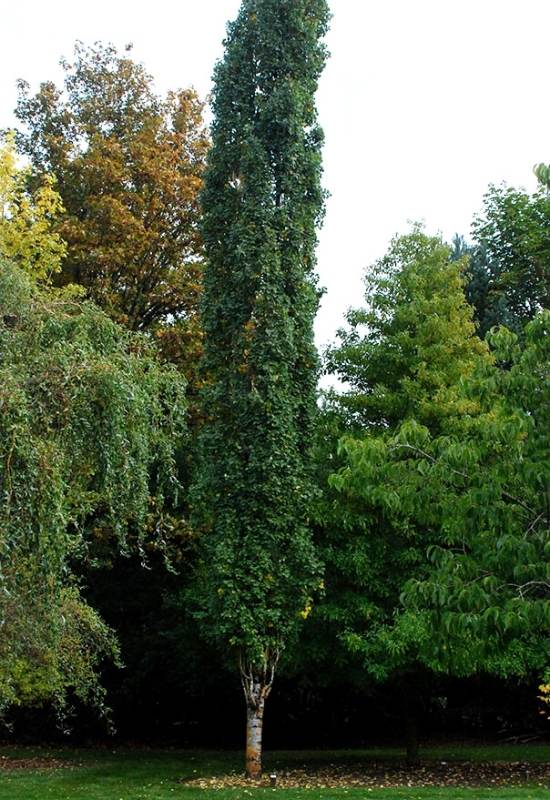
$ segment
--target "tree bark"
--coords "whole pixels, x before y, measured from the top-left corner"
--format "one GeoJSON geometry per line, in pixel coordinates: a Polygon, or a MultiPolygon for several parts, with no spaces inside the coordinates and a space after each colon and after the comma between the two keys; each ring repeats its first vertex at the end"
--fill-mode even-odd
{"type": "Polygon", "coordinates": [[[265,702],[271,690],[278,658],[278,654],[268,653],[264,657],[263,663],[259,666],[248,662],[241,656],[240,665],[241,679],[246,700],[247,714],[246,747],[246,777],[252,780],[260,780],[262,773],[262,756],[263,752],[262,739],[265,702]]]}
{"type": "Polygon", "coordinates": [[[260,780],[262,773],[262,746],[263,718],[265,702],[265,698],[261,698],[256,705],[250,704],[247,698],[247,720],[246,743],[246,774],[249,779],[256,780],[260,780]]]}

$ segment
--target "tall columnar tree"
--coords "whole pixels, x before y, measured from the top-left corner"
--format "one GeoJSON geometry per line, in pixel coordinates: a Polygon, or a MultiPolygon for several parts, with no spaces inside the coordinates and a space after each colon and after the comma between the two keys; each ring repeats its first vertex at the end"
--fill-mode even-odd
{"type": "Polygon", "coordinates": [[[310,447],[316,404],[317,357],[313,341],[313,322],[318,304],[315,268],[316,228],[322,217],[321,157],[322,133],[318,126],[314,97],[327,52],[320,41],[327,28],[329,16],[326,0],[244,0],[236,21],[229,25],[224,58],[215,71],[213,140],[202,199],[204,211],[203,232],[207,257],[202,318],[205,332],[205,377],[204,408],[207,418],[203,433],[197,492],[204,528],[204,569],[202,577],[202,609],[213,637],[225,651],[232,650],[239,665],[247,706],[247,772],[251,778],[261,774],[261,745],[263,713],[281,651],[291,642],[302,617],[307,614],[319,572],[307,522],[311,496],[310,447]]]}

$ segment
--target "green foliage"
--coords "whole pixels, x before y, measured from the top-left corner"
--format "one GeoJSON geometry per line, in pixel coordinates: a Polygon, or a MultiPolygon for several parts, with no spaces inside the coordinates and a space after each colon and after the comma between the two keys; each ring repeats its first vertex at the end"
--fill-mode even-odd
{"type": "Polygon", "coordinates": [[[550,549],[549,481],[550,469],[550,312],[542,312],[526,327],[524,344],[520,345],[516,336],[504,328],[493,334],[492,343],[497,359],[509,368],[485,367],[468,383],[468,393],[480,403],[482,413],[466,422],[460,435],[430,438],[426,433],[422,453],[403,430],[401,436],[409,454],[395,462],[407,476],[421,472],[423,480],[407,514],[409,518],[417,516],[419,507],[428,504],[435,509],[435,530],[440,534],[429,551],[430,569],[425,579],[409,583],[405,595],[408,606],[423,615],[428,629],[424,644],[425,657],[434,665],[466,674],[481,670],[524,677],[534,669],[541,674],[550,661],[550,576],[548,556],[550,549]]]}
{"type": "MultiPolygon", "coordinates": [[[[550,473],[549,409],[550,315],[544,311],[527,326],[523,347],[514,334],[504,328],[493,334],[491,343],[498,364],[480,358],[475,371],[463,382],[462,394],[478,411],[463,415],[452,425],[448,419],[436,433],[412,418],[383,436],[350,437],[341,443],[345,466],[331,479],[334,487],[375,515],[370,527],[391,538],[392,557],[397,546],[404,570],[383,572],[393,580],[401,577],[405,610],[400,612],[398,599],[394,597],[391,626],[378,632],[379,658],[386,652],[395,664],[416,658],[432,669],[463,675],[484,672],[524,678],[536,671],[541,675],[550,658],[549,574],[550,523],[548,513],[548,477],[550,473]]],[[[363,648],[365,637],[351,636],[350,647],[363,648]]]]}
{"type": "Polygon", "coordinates": [[[550,189],[550,166],[543,163],[540,163],[534,166],[534,173],[542,187],[546,189],[550,189]]]}
{"type": "Polygon", "coordinates": [[[318,510],[319,536],[327,568],[326,597],[314,614],[334,644],[332,657],[361,667],[354,677],[362,683],[368,675],[381,681],[399,670],[416,668],[419,637],[425,633],[421,617],[410,615],[396,628],[395,619],[405,581],[424,572],[426,549],[432,540],[435,509],[429,502],[419,508],[417,518],[408,513],[424,483],[422,472],[410,473],[387,457],[392,442],[405,431],[415,445],[422,449],[425,437],[456,428],[463,417],[478,414],[478,399],[464,395],[459,386],[479,364],[490,363],[487,346],[476,337],[471,310],[464,297],[464,261],[450,260],[450,250],[439,240],[417,229],[393,241],[387,255],[366,274],[366,308],[348,313],[349,329],[339,333],[341,345],[330,350],[327,363],[348,385],[345,394],[331,397],[325,415],[333,432],[330,437],[323,431],[321,449],[341,438],[339,450],[331,455],[332,474],[318,510]]]}
{"type": "Polygon", "coordinates": [[[95,613],[81,601],[70,564],[87,557],[92,542],[114,539],[124,551],[134,543],[140,548],[152,519],[156,521],[155,540],[163,539],[163,509],[168,510],[178,490],[173,450],[184,433],[184,381],[174,370],[159,367],[153,351],[144,339],[124,332],[94,306],[52,297],[35,289],[17,268],[0,263],[0,578],[2,585],[0,595],[0,705],[56,697],[60,702],[69,687],[84,696],[98,692],[94,669],[104,652],[116,652],[113,637],[95,613]]]}
{"type": "Polygon", "coordinates": [[[525,325],[542,309],[550,307],[550,198],[547,191],[543,189],[531,195],[523,191],[504,186],[491,186],[484,199],[484,209],[473,223],[473,236],[476,244],[472,278],[477,284],[477,313],[482,335],[494,324],[505,324],[520,335],[525,325]]]}
{"type": "Polygon", "coordinates": [[[211,636],[256,668],[273,659],[295,631],[319,577],[307,518],[312,494],[309,462],[317,376],[317,358],[313,342],[313,320],[319,299],[314,276],[316,227],[322,217],[321,158],[322,134],[317,125],[314,95],[326,54],[319,42],[327,27],[328,13],[325,0],[244,0],[237,20],[229,26],[224,60],[218,64],[215,75],[213,140],[202,199],[204,210],[203,231],[208,262],[204,282],[203,320],[205,339],[203,407],[207,416],[202,436],[201,470],[196,490],[202,512],[204,559],[202,582],[203,609],[211,636]]]}
{"type": "Polygon", "coordinates": [[[455,235],[452,245],[452,256],[454,260],[467,258],[467,266],[464,271],[465,283],[465,297],[474,310],[474,319],[478,334],[483,340],[492,327],[503,325],[511,329],[522,328],[509,308],[506,294],[497,285],[495,270],[484,245],[472,244],[467,244],[462,236],[455,235]]]}
{"type": "Polygon", "coordinates": [[[367,307],[348,312],[349,329],[339,331],[339,344],[328,351],[326,367],[351,388],[338,398],[338,405],[344,410],[350,423],[369,428],[387,429],[412,416],[431,427],[440,425],[442,420],[467,411],[467,402],[457,394],[457,386],[460,380],[471,371],[478,358],[483,357],[487,347],[476,339],[471,309],[464,297],[464,271],[467,265],[467,259],[450,260],[450,250],[440,239],[428,236],[416,227],[411,233],[394,239],[387,254],[367,271],[365,278],[367,307]]]}

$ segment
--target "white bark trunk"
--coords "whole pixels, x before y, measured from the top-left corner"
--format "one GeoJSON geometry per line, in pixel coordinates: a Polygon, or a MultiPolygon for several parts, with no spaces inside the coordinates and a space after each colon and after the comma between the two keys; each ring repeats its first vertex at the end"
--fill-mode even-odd
{"type": "MultiPolygon", "coordinates": [[[[257,704],[253,705],[247,702],[247,724],[246,747],[246,773],[248,778],[254,780],[260,779],[262,772],[262,746],[263,718],[265,702],[265,698],[260,696],[257,704]]],[[[259,690],[261,694],[261,688],[259,690]]]]}
{"type": "Polygon", "coordinates": [[[246,700],[247,712],[246,760],[246,774],[249,779],[256,780],[260,779],[262,772],[262,739],[265,702],[271,690],[279,653],[271,654],[267,652],[263,664],[259,667],[255,664],[248,664],[245,659],[241,658],[240,665],[241,679],[246,700]]]}

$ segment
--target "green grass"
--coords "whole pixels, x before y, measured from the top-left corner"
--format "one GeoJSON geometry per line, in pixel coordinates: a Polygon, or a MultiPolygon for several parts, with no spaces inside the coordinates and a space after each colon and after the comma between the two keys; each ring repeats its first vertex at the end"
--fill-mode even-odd
{"type": "MultiPolygon", "coordinates": [[[[436,745],[420,747],[420,758],[432,760],[487,762],[510,762],[519,761],[533,763],[550,763],[550,744],[480,744],[447,743],[436,745]]],[[[366,749],[303,751],[281,751],[267,755],[267,763],[280,761],[291,764],[302,763],[337,763],[356,764],[379,759],[384,760],[404,760],[404,749],[396,747],[379,747],[366,749]]]]}
{"type": "MultiPolygon", "coordinates": [[[[220,774],[241,767],[241,754],[218,754],[189,751],[130,750],[126,749],[38,749],[0,748],[0,754],[15,757],[49,756],[63,759],[74,766],[54,771],[0,770],[0,800],[175,800],[209,800],[213,795],[219,800],[300,800],[433,800],[550,800],[550,788],[533,787],[470,789],[436,788],[366,789],[361,788],[300,790],[242,789],[203,790],[180,783],[179,779],[220,774]]],[[[539,746],[442,746],[422,750],[422,757],[441,760],[512,761],[516,760],[538,762],[550,760],[550,748],[539,746]]],[[[370,759],[402,759],[402,751],[390,749],[364,751],[306,752],[273,753],[267,757],[266,766],[280,768],[285,765],[336,763],[364,763],[370,759]]]]}

